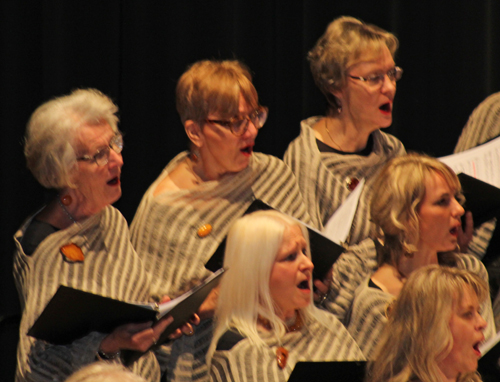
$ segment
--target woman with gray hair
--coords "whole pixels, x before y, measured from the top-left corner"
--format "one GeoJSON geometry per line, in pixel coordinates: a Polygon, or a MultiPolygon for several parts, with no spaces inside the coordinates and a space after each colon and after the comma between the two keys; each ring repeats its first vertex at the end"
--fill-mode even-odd
{"type": "MultiPolygon", "coordinates": [[[[125,349],[147,351],[155,342],[172,319],[166,319],[152,326],[152,322],[125,324],[108,333],[92,332],[67,345],[54,345],[32,337],[26,334],[57,290],[62,285],[123,301],[148,301],[150,286],[146,271],[131,244],[127,223],[121,214],[110,205],[121,197],[120,175],[123,162],[122,158],[123,140],[117,125],[117,108],[109,98],[95,89],[84,89],[46,102],[33,113],[26,129],[25,153],[28,167],[42,186],[54,191],[54,196],[46,205],[26,220],[14,236],[16,247],[14,262],[14,276],[21,301],[22,313],[16,377],[16,381],[61,381],[77,369],[98,359],[121,361],[120,352],[125,349]]],[[[155,355],[150,351],[130,366],[133,371],[151,381],[160,381],[160,370],[155,355]]]]}
{"type": "Polygon", "coordinates": [[[300,361],[349,361],[365,360],[357,345],[340,322],[331,314],[315,307],[312,300],[312,265],[307,229],[295,220],[276,211],[259,211],[245,216],[236,221],[228,233],[224,264],[228,270],[221,282],[219,302],[215,315],[216,326],[208,357],[211,361],[211,377],[213,381],[287,381],[296,363],[300,361]]]}
{"type": "Polygon", "coordinates": [[[394,137],[379,130],[391,126],[394,97],[396,93],[396,84],[404,71],[393,62],[398,43],[394,35],[380,28],[350,17],[343,16],[331,22],[308,56],[312,74],[317,85],[326,98],[327,108],[325,116],[315,116],[302,121],[300,136],[290,143],[284,158],[296,176],[314,227],[322,228],[363,177],[366,181],[346,244],[353,245],[368,237],[372,227],[369,218],[369,203],[372,185],[376,175],[388,160],[405,153],[402,143],[394,137]]]}
{"type": "MultiPolygon", "coordinates": [[[[375,240],[367,239],[364,243],[364,252],[362,256],[378,258],[378,266],[374,273],[366,277],[356,290],[353,304],[349,313],[347,328],[359,345],[366,357],[370,359],[373,355],[373,351],[387,320],[386,312],[389,305],[397,298],[408,277],[416,270],[426,265],[434,264],[468,270],[474,273],[487,282],[488,276],[483,264],[474,256],[456,253],[458,230],[460,218],[465,212],[461,204],[463,198],[459,181],[455,173],[445,164],[428,156],[416,154],[410,154],[392,159],[380,173],[374,184],[371,206],[371,216],[376,228],[375,240]]],[[[487,337],[494,335],[495,329],[490,298],[483,300],[482,310],[485,318],[488,322],[487,337]]]]}
{"type": "Polygon", "coordinates": [[[485,338],[483,332],[487,324],[481,315],[480,304],[489,298],[487,283],[475,274],[463,270],[430,265],[412,273],[403,287],[397,300],[388,314],[389,320],[383,332],[373,361],[368,364],[366,382],[466,382],[479,382],[482,378],[476,373],[480,356],[479,345],[485,338]]]}

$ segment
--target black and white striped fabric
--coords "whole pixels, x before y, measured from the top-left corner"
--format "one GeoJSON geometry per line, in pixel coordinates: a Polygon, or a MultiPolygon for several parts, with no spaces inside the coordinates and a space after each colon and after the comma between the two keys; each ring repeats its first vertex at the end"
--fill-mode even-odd
{"type": "MultiPolygon", "coordinates": [[[[66,229],[55,232],[42,241],[31,256],[25,255],[20,244],[24,233],[32,218],[28,219],[14,236],[16,247],[14,262],[14,275],[20,298],[23,312],[20,328],[20,341],[18,347],[18,362],[16,376],[16,381],[63,381],[71,374],[82,366],[94,362],[100,343],[106,334],[93,332],[67,346],[56,346],[30,337],[26,334],[61,284],[77,289],[124,301],[147,302],[149,298],[149,281],[141,260],[137,255],[131,244],[127,223],[119,211],[109,205],[102,211],[80,224],[74,224],[66,229]],[[73,242],[81,248],[85,257],[83,262],[66,262],[59,248],[73,242]]],[[[160,381],[160,367],[153,353],[148,353],[132,365],[132,370],[149,381],[160,381]]]]}
{"type": "MultiPolygon", "coordinates": [[[[349,332],[358,344],[367,359],[372,358],[381,333],[387,322],[386,312],[388,305],[394,301],[394,296],[379,289],[369,287],[368,283],[370,274],[356,290],[354,299],[347,328],[349,332]]],[[[484,266],[478,259],[471,255],[457,254],[457,268],[468,270],[488,282],[488,275],[484,266]]],[[[487,321],[487,326],[484,332],[486,339],[491,338],[496,332],[491,302],[491,299],[487,298],[481,306],[482,317],[487,321]]],[[[367,253],[366,256],[371,257],[375,256],[375,247],[366,247],[371,249],[373,253],[367,253]]]]}
{"type": "MultiPolygon", "coordinates": [[[[203,267],[226,235],[232,223],[245,212],[253,200],[259,199],[276,209],[308,223],[309,218],[294,176],[288,167],[278,158],[259,153],[254,153],[248,167],[239,173],[227,176],[221,180],[206,182],[193,189],[165,192],[154,196],[154,191],[159,183],[188,156],[189,152],[182,152],[172,160],[146,192],[140,204],[131,226],[132,242],[136,250],[141,256],[152,279],[152,294],[175,296],[190,280],[203,278],[210,273],[203,267]],[[198,231],[203,224],[209,224],[213,227],[209,235],[200,238],[198,231]]],[[[183,381],[195,380],[206,372],[205,355],[211,340],[211,327],[207,324],[206,329],[196,331],[193,337],[182,337],[172,343],[170,348],[164,347],[165,352],[162,360],[167,362],[168,380],[183,381]]]]}
{"type": "MultiPolygon", "coordinates": [[[[256,346],[247,339],[241,340],[229,350],[216,351],[211,361],[210,377],[212,382],[251,382],[256,381],[283,382],[287,381],[296,363],[300,361],[361,361],[365,359],[358,346],[341,323],[332,315],[327,312],[320,311],[328,325],[326,327],[316,321],[310,323],[299,331],[287,333],[279,342],[268,334],[262,334],[266,346],[256,346]],[[277,365],[276,349],[281,346],[289,352],[286,366],[282,369],[277,365]]],[[[335,380],[335,376],[325,376],[325,378],[335,380]]]]}
{"type": "Polygon", "coordinates": [[[330,152],[320,152],[317,146],[315,135],[312,126],[323,117],[317,116],[301,121],[301,135],[291,142],[284,156],[284,160],[290,167],[297,178],[300,190],[303,195],[313,225],[321,228],[344,201],[351,192],[347,186],[347,182],[354,178],[360,180],[365,177],[366,182],[359,201],[347,244],[351,245],[356,244],[369,236],[372,229],[372,225],[369,220],[369,207],[371,195],[371,189],[376,176],[381,169],[391,158],[405,154],[405,150],[401,142],[395,137],[377,130],[372,134],[373,140],[373,150],[367,157],[354,154],[341,154],[330,152]]]}

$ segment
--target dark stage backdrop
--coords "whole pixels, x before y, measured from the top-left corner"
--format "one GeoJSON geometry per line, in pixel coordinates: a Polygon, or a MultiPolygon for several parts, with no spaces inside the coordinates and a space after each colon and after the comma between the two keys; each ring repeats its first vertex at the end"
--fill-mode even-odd
{"type": "Polygon", "coordinates": [[[16,313],[19,308],[11,277],[13,234],[22,221],[43,203],[43,193],[26,169],[22,151],[23,132],[30,113],[43,101],[79,87],[96,87],[111,96],[120,107],[121,127],[125,134],[124,166],[122,179],[123,195],[117,206],[130,222],[144,191],[171,158],[186,147],[186,138],[174,106],[174,90],[177,79],[190,63],[203,58],[239,58],[250,66],[262,103],[270,108],[269,121],[259,134],[256,150],[281,157],[290,141],[298,135],[300,119],[324,112],[325,101],[315,88],[305,56],[331,20],[341,15],[351,15],[396,33],[401,43],[395,62],[405,70],[403,78],[398,84],[393,126],[387,130],[401,139],[408,150],[416,150],[439,156],[451,153],[462,127],[475,106],[488,95],[500,90],[500,3],[496,0],[415,1],[401,0],[358,1],[352,0],[221,0],[217,1],[131,0],[50,0],[44,1],[0,0],[0,174],[1,180],[0,251],[0,315],[16,313]]]}

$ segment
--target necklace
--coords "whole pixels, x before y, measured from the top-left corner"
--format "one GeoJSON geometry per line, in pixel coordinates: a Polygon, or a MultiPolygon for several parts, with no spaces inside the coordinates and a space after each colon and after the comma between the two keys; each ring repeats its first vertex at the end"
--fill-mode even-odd
{"type": "Polygon", "coordinates": [[[61,201],[59,195],[57,196],[57,200],[60,206],[65,213],[73,223],[77,223],[77,222],[74,218],[69,212],[61,201]]]}
{"type": "Polygon", "coordinates": [[[331,140],[340,150],[340,151],[344,152],[344,151],[340,145],[334,140],[330,132],[328,126],[327,120],[326,116],[324,120],[325,122],[325,128],[327,132],[327,133],[331,140]]]}
{"type": "MultiPolygon", "coordinates": [[[[70,244],[63,245],[60,249],[64,260],[71,263],[82,262],[84,261],[84,255],[82,250],[79,246],[74,243],[68,243],[70,244]]],[[[68,217],[73,223],[78,224],[72,215],[71,215],[62,202],[58,194],[57,199],[60,206],[65,213],[68,217]]]]}
{"type": "MultiPolygon", "coordinates": [[[[277,363],[280,369],[284,369],[286,365],[289,353],[287,349],[283,346],[279,346],[276,351],[276,357],[277,363]]],[[[291,325],[287,325],[287,333],[296,331],[300,330],[303,326],[303,321],[301,315],[299,311],[297,311],[296,318],[295,322],[291,325]]],[[[266,319],[259,317],[258,321],[262,326],[268,330],[271,330],[270,322],[266,319]]]]}

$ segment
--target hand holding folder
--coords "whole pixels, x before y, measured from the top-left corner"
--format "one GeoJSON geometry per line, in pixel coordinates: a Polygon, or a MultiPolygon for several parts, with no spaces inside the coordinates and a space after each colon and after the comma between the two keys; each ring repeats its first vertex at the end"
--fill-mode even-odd
{"type": "MultiPolygon", "coordinates": [[[[163,332],[157,341],[158,345],[167,341],[172,333],[189,319],[198,309],[212,289],[217,285],[225,269],[221,268],[194,288],[175,299],[161,304],[150,303],[144,304],[133,304],[93,294],[61,285],[27,334],[31,336],[58,345],[68,344],[84,336],[93,331],[105,333],[109,333],[124,324],[135,323],[157,322],[164,317],[173,316],[173,321],[163,332]]],[[[143,354],[135,352],[127,356],[127,361],[131,362],[143,354]]]]}

